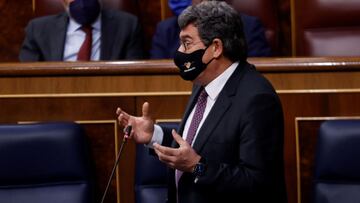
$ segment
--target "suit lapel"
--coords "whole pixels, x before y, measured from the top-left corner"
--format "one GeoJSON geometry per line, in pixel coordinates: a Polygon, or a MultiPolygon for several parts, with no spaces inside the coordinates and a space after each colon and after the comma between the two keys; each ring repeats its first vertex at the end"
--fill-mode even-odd
{"type": "Polygon", "coordinates": [[[101,50],[100,56],[100,60],[108,60],[112,59],[113,51],[113,45],[119,46],[116,41],[116,38],[118,30],[118,26],[116,26],[114,21],[113,20],[113,14],[104,10],[102,11],[101,22],[101,46],[100,50],[101,50]]]}
{"type": "Polygon", "coordinates": [[[247,63],[240,63],[225,85],[223,89],[220,93],[214,105],[205,120],[198,134],[194,143],[193,148],[198,152],[200,152],[207,141],[211,136],[214,136],[214,129],[223,118],[225,118],[225,114],[230,108],[232,104],[233,99],[236,94],[238,85],[246,67],[245,64],[247,63]]]}
{"type": "Polygon", "coordinates": [[[54,29],[47,30],[51,33],[49,33],[50,39],[49,41],[50,45],[50,49],[49,53],[51,53],[50,56],[50,60],[58,61],[62,61],[63,60],[63,56],[65,44],[66,35],[68,22],[69,21],[68,17],[66,13],[63,13],[58,16],[59,19],[57,21],[54,29]]]}

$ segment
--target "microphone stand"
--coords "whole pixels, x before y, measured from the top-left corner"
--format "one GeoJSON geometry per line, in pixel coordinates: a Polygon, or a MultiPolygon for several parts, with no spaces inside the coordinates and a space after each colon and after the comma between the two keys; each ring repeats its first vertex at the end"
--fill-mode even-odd
{"type": "Polygon", "coordinates": [[[107,185],[102,197],[101,203],[103,203],[106,197],[106,195],[110,186],[112,180],[115,173],[117,167],[119,163],[120,157],[122,153],[124,147],[127,141],[127,139],[125,135],[130,135],[132,128],[132,126],[127,126],[124,130],[125,134],[122,141],[119,152],[118,152],[117,156],[116,161],[113,166],[111,174],[107,183],[107,185]]]}

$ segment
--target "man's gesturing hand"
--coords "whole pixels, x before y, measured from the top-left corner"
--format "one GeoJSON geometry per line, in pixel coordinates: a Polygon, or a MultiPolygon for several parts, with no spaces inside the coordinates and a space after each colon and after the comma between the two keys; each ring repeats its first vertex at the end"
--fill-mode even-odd
{"type": "Polygon", "coordinates": [[[197,154],[193,148],[178,134],[177,134],[175,130],[172,130],[172,134],[174,139],[180,146],[179,148],[173,148],[162,146],[158,144],[154,144],[154,148],[156,153],[158,156],[160,161],[164,162],[166,164],[170,167],[186,172],[192,172],[194,167],[199,161],[201,157],[197,154]]]}
{"type": "Polygon", "coordinates": [[[130,115],[124,111],[120,108],[117,108],[116,113],[118,116],[118,121],[119,125],[125,127],[129,125],[133,126],[132,127],[132,130],[129,137],[134,139],[136,143],[142,144],[146,144],[150,142],[154,131],[154,123],[152,119],[151,118],[149,108],[149,103],[145,102],[142,107],[142,115],[141,117],[137,117],[130,115]]]}

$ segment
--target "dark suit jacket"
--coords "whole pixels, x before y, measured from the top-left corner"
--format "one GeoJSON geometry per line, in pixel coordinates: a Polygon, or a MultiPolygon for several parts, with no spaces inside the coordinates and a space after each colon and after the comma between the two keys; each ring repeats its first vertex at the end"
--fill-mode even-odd
{"type": "MultiPolygon", "coordinates": [[[[240,63],[221,91],[214,105],[200,130],[193,146],[194,150],[207,160],[207,168],[204,176],[200,177],[197,183],[194,183],[194,176],[190,173],[184,173],[179,181],[179,203],[239,202],[246,203],[258,203],[271,202],[282,203],[286,202],[283,159],[283,115],[280,101],[271,84],[248,63],[240,63]]],[[[201,88],[195,85],[178,132],[182,135],[185,122],[195,104],[201,88]]],[[[169,202],[175,203],[176,191],[174,177],[174,170],[170,169],[169,176],[169,202]]],[[[164,145],[176,147],[169,129],[164,129],[165,136],[162,144],[164,145]]]]}
{"type": "MultiPolygon", "coordinates": [[[[102,21],[101,34],[100,60],[138,59],[143,57],[142,42],[140,27],[137,18],[134,16],[125,12],[112,10],[103,10],[101,20],[102,21]]],[[[20,53],[20,61],[62,61],[64,52],[66,33],[69,20],[67,13],[61,13],[63,14],[41,17],[30,21],[26,29],[26,37],[23,43],[20,53]]]]}
{"type": "MultiPolygon", "coordinates": [[[[176,51],[179,47],[179,37],[180,29],[177,22],[177,17],[172,17],[160,22],[157,26],[156,31],[153,37],[152,43],[152,47],[150,51],[151,58],[156,59],[160,59],[173,58],[176,51]]],[[[241,15],[242,20],[244,27],[244,32],[247,44],[248,44],[248,57],[258,57],[271,56],[271,49],[266,39],[265,35],[265,31],[263,26],[258,18],[242,14],[241,15]]]]}

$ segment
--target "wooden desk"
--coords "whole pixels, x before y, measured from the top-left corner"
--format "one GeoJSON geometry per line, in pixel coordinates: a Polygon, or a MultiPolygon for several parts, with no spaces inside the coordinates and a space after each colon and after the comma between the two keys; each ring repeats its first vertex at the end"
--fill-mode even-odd
{"type": "MultiPolygon", "coordinates": [[[[48,121],[65,120],[78,121],[84,125],[90,137],[95,160],[98,178],[99,194],[103,191],[114,160],[122,134],[116,123],[115,109],[120,106],[130,113],[139,115],[141,111],[141,104],[145,101],[149,101],[152,107],[152,111],[154,119],[181,119],[191,88],[191,83],[183,81],[177,74],[177,70],[171,61],[167,60],[155,61],[94,62],[84,63],[0,63],[0,123],[13,123],[21,121],[48,121]]],[[[255,64],[260,72],[271,81],[280,96],[284,110],[285,122],[285,169],[289,202],[308,202],[311,189],[314,144],[316,143],[316,130],[322,120],[348,117],[355,118],[360,116],[360,94],[360,58],[251,58],[250,62],[255,64]]],[[[108,202],[134,203],[134,193],[133,195],[135,144],[130,142],[126,147],[124,155],[121,159],[118,173],[109,195],[108,202]]]]}

